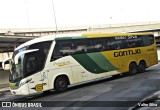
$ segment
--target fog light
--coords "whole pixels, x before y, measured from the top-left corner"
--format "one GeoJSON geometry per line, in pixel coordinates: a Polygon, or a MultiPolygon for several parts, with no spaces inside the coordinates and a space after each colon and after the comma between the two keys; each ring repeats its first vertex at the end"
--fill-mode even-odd
{"type": "Polygon", "coordinates": [[[15,90],[14,92],[13,90],[13,94],[16,94],[15,90]]]}

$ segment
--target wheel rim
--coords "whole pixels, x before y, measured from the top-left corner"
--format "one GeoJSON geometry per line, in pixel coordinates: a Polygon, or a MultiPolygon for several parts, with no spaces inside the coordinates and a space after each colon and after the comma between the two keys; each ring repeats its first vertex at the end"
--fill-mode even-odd
{"type": "Polygon", "coordinates": [[[145,63],[140,63],[139,66],[139,72],[144,72],[146,67],[145,63]]]}
{"type": "Polygon", "coordinates": [[[130,70],[130,74],[136,74],[137,72],[137,68],[135,64],[131,64],[130,70]]]}
{"type": "Polygon", "coordinates": [[[64,77],[58,77],[55,82],[55,90],[58,92],[62,92],[66,91],[68,86],[68,82],[66,78],[64,77]]]}
{"type": "Polygon", "coordinates": [[[145,66],[141,64],[140,67],[141,70],[144,70],[145,66]]]}
{"type": "Polygon", "coordinates": [[[137,71],[134,65],[132,68],[132,72],[134,75],[137,71]]]}
{"type": "Polygon", "coordinates": [[[63,80],[59,82],[59,86],[62,88],[64,88],[66,84],[65,81],[64,82],[63,80]]]}
{"type": "Polygon", "coordinates": [[[58,89],[59,87],[60,92],[65,90],[67,86],[67,81],[66,83],[65,79],[61,79],[63,80],[60,80],[58,84],[58,89]]]}

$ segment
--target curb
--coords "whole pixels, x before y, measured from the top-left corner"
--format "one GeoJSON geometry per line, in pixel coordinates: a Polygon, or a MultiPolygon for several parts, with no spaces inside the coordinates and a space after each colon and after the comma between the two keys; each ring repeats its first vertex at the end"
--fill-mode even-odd
{"type": "Polygon", "coordinates": [[[10,90],[9,87],[4,87],[6,88],[2,88],[1,87],[0,92],[6,92],[10,90]]]}
{"type": "Polygon", "coordinates": [[[9,91],[9,84],[0,84],[0,93],[9,91]]]}

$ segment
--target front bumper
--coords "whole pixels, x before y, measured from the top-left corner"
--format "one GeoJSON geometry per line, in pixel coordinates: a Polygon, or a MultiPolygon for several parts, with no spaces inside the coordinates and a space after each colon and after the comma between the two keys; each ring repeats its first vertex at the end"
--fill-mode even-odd
{"type": "Polygon", "coordinates": [[[10,88],[11,93],[14,95],[29,95],[28,85],[26,84],[22,86],[17,89],[12,89],[10,88]]]}

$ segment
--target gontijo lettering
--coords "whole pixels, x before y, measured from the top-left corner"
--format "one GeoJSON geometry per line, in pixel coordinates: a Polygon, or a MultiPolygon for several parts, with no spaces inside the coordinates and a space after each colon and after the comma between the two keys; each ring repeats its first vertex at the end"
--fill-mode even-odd
{"type": "Polygon", "coordinates": [[[133,55],[140,54],[141,52],[141,50],[140,49],[137,49],[133,50],[128,50],[124,51],[114,52],[114,57],[120,57],[124,56],[133,55]]]}

